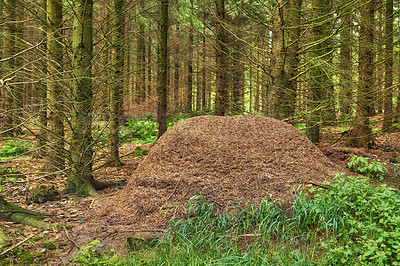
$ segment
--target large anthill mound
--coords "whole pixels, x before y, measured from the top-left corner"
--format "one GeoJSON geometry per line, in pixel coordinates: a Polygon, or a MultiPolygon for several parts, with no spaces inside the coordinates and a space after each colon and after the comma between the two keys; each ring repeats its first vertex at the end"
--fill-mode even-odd
{"type": "Polygon", "coordinates": [[[279,199],[288,199],[291,191],[301,185],[305,186],[309,184],[319,185],[325,180],[332,178],[339,169],[301,133],[291,125],[281,121],[262,116],[241,116],[231,117],[203,116],[187,119],[177,124],[166,132],[157,142],[133,175],[124,191],[117,194],[97,211],[97,218],[105,217],[109,224],[123,223],[134,228],[159,227],[186,205],[190,197],[202,194],[209,202],[213,202],[224,208],[228,202],[248,202],[257,203],[268,196],[279,199]]]}

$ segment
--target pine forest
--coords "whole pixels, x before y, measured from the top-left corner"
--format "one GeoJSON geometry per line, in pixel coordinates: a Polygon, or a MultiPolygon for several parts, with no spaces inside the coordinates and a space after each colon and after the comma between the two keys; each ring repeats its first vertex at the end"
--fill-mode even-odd
{"type": "Polygon", "coordinates": [[[400,27],[400,0],[207,0],[0,0],[0,265],[161,265],[398,265],[400,261],[400,27]]]}

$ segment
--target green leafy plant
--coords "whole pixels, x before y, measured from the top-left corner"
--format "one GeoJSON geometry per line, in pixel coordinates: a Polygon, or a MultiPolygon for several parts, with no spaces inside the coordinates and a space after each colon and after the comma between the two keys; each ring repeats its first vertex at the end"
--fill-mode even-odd
{"type": "Polygon", "coordinates": [[[138,120],[136,119],[132,119],[127,122],[126,127],[120,131],[120,138],[133,142],[148,143],[152,143],[156,141],[158,134],[157,123],[150,119],[142,119],[138,120]]]}
{"type": "Polygon", "coordinates": [[[24,141],[17,139],[11,139],[13,140],[8,140],[3,142],[0,147],[0,157],[16,157],[27,153],[31,147],[31,146],[28,141],[24,141]]]}
{"type": "Polygon", "coordinates": [[[386,176],[388,172],[388,168],[386,167],[384,163],[365,157],[355,155],[351,157],[348,164],[348,167],[356,172],[366,176],[370,178],[377,177],[381,179],[382,180],[386,176]]]}

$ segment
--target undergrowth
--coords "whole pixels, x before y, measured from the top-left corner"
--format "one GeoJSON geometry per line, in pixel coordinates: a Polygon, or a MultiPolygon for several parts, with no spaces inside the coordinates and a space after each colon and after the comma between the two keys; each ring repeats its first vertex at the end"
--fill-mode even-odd
{"type": "Polygon", "coordinates": [[[28,152],[31,147],[30,143],[29,142],[17,139],[12,139],[4,141],[0,145],[0,157],[15,157],[19,156],[28,152]]]}
{"type": "MultiPolygon", "coordinates": [[[[149,116],[141,119],[134,118],[128,121],[126,125],[120,132],[120,136],[122,140],[126,142],[141,143],[153,143],[157,140],[158,134],[158,129],[155,116],[149,116]]],[[[168,124],[168,128],[183,120],[188,118],[193,117],[204,115],[210,115],[214,113],[211,111],[196,111],[189,113],[181,113],[169,119],[168,124]]]]}
{"type": "Polygon", "coordinates": [[[348,165],[349,169],[353,170],[358,173],[362,175],[364,175],[370,178],[377,177],[382,180],[386,177],[389,171],[389,169],[384,165],[386,164],[366,157],[364,157],[355,155],[350,157],[348,165]]]}
{"type": "MultiPolygon", "coordinates": [[[[296,193],[292,207],[285,209],[278,201],[267,199],[257,206],[246,204],[219,210],[215,204],[207,202],[202,196],[193,197],[181,219],[171,221],[171,226],[159,240],[155,247],[134,252],[131,259],[124,263],[133,265],[272,265],[399,265],[400,257],[400,196],[398,192],[384,185],[376,186],[371,185],[368,177],[361,176],[351,177],[337,175],[327,190],[313,191],[308,195],[300,192],[296,193]]],[[[108,257],[97,257],[99,263],[107,264],[108,257]]]]}

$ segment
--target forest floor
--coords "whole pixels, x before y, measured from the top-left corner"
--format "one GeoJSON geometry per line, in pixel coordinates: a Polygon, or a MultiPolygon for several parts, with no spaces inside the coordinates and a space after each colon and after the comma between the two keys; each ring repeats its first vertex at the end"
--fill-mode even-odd
{"type": "MultiPolygon", "coordinates": [[[[30,191],[36,188],[53,188],[58,191],[62,191],[66,180],[60,176],[55,178],[45,177],[39,178],[40,168],[44,162],[40,159],[34,159],[30,156],[23,156],[1,165],[3,167],[7,166],[16,169],[24,175],[11,180],[2,180],[1,186],[1,195],[10,202],[28,209],[41,212],[47,216],[44,220],[57,225],[55,229],[44,231],[29,226],[7,222],[0,221],[0,227],[4,229],[11,239],[11,245],[19,245],[11,250],[3,249],[0,253],[0,265],[31,265],[35,264],[58,265],[70,264],[73,256],[82,245],[98,237],[95,230],[87,231],[83,225],[89,222],[88,212],[96,205],[97,210],[102,208],[101,204],[108,196],[113,197],[119,194],[125,189],[125,185],[120,185],[108,188],[100,192],[102,201],[98,201],[98,198],[61,195],[55,200],[32,204],[30,191]],[[82,234],[90,234],[83,237],[82,234]]],[[[322,138],[320,143],[317,147],[334,163],[338,166],[338,170],[346,168],[349,158],[353,155],[368,157],[383,162],[400,162],[400,132],[377,134],[376,143],[369,151],[347,147],[342,133],[348,128],[338,127],[328,127],[322,129],[322,138]]],[[[129,180],[145,156],[144,155],[136,156],[132,154],[123,158],[124,165],[118,168],[105,167],[96,172],[96,178],[103,181],[129,180]]],[[[121,243],[121,238],[115,237],[120,231],[105,230],[106,225],[99,223],[97,233],[103,230],[102,240],[109,238],[109,243],[115,240],[115,245],[98,246],[100,252],[106,249],[111,252],[122,252],[117,248],[121,243]]],[[[125,231],[123,237],[127,234],[136,235],[141,232],[152,233],[160,228],[160,222],[155,222],[149,218],[146,230],[132,230],[127,221],[126,227],[120,229],[125,231]]],[[[400,181],[396,175],[389,175],[383,182],[398,189],[400,181]]],[[[121,154],[130,154],[139,144],[124,144],[121,150],[121,154]]],[[[177,183],[172,189],[172,194],[176,192],[177,183]]],[[[147,143],[145,148],[151,148],[147,143]]],[[[287,184],[281,183],[282,188],[287,184]]],[[[95,224],[91,221],[91,225],[95,224]]]]}

